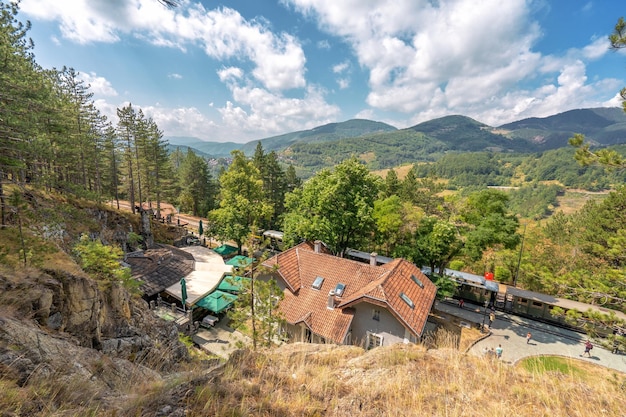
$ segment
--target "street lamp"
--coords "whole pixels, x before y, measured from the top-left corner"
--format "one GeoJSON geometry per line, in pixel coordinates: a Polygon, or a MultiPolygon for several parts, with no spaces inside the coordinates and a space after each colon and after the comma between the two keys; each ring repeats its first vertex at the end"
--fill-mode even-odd
{"type": "Polygon", "coordinates": [[[484,309],[483,320],[481,328],[481,333],[485,331],[485,323],[487,311],[487,309],[489,302],[488,300],[485,300],[484,309]]]}

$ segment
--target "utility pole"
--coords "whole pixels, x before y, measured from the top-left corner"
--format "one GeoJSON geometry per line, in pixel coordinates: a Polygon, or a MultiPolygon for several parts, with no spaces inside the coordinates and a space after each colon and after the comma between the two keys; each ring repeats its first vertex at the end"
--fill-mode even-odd
{"type": "Polygon", "coordinates": [[[513,287],[516,287],[516,285],[519,275],[522,256],[524,245],[525,235],[526,231],[526,227],[527,225],[525,223],[524,227],[520,250],[518,260],[516,271],[516,272],[513,283],[513,287]]]}

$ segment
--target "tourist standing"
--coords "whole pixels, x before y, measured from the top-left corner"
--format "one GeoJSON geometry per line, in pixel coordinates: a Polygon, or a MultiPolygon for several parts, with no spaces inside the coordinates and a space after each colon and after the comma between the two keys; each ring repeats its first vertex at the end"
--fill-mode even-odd
{"type": "Polygon", "coordinates": [[[503,351],[501,344],[499,344],[497,348],[495,350],[497,358],[500,359],[502,355],[503,351]]]}

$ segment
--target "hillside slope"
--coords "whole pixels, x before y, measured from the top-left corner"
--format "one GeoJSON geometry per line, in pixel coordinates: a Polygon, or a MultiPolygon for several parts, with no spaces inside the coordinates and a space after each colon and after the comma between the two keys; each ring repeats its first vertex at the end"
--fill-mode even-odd
{"type": "Polygon", "coordinates": [[[568,139],[576,133],[583,133],[589,141],[598,145],[612,145],[626,143],[626,114],[621,108],[595,108],[591,109],[577,109],[542,118],[529,118],[503,125],[498,128],[506,132],[502,133],[513,139],[517,138],[527,140],[536,144],[539,150],[554,149],[568,145],[568,139]]]}
{"type": "Polygon", "coordinates": [[[132,388],[133,384],[160,383],[165,375],[177,370],[190,358],[186,347],[179,341],[176,327],[157,318],[140,297],[133,295],[118,281],[112,279],[95,281],[83,271],[69,254],[81,234],[88,234],[110,242],[126,240],[130,231],[138,229],[138,220],[101,206],[86,202],[77,203],[28,191],[28,201],[20,210],[21,233],[17,229],[18,220],[15,215],[9,217],[9,223],[0,229],[0,398],[0,414],[25,416],[44,415],[92,415],[88,410],[109,409],[108,415],[132,388]],[[22,257],[22,237],[27,253],[25,266],[22,257]]]}
{"type": "Polygon", "coordinates": [[[358,347],[303,344],[296,343],[258,352],[238,351],[222,368],[192,377],[178,386],[163,390],[131,408],[127,413],[134,415],[155,415],[167,407],[187,416],[227,416],[238,415],[273,416],[449,416],[526,416],[533,415],[578,416],[588,415],[590,410],[602,410],[601,415],[623,416],[624,376],[613,374],[585,363],[575,361],[561,371],[548,370],[540,364],[529,370],[494,360],[465,355],[446,347],[428,350],[421,346],[401,345],[364,351],[358,347]]]}

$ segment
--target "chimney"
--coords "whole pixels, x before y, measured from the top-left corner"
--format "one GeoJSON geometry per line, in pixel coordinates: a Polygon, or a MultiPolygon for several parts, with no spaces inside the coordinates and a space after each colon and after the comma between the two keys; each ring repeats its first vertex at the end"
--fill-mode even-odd
{"type": "Polygon", "coordinates": [[[370,265],[372,266],[376,266],[377,264],[377,254],[376,252],[372,252],[370,255],[370,265]]]}
{"type": "Polygon", "coordinates": [[[335,294],[334,290],[331,290],[328,295],[327,308],[331,310],[335,309],[334,308],[335,302],[334,298],[335,294]]]}
{"type": "Polygon", "coordinates": [[[314,243],[314,249],[315,253],[321,253],[321,246],[322,242],[320,240],[316,240],[314,243]]]}

